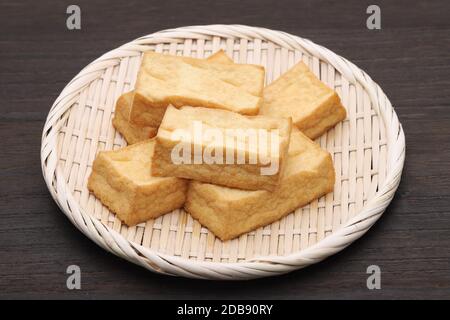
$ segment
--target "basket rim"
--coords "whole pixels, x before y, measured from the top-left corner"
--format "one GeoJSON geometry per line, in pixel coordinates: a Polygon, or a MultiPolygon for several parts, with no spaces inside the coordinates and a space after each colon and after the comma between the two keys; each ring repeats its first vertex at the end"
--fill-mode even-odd
{"type": "Polygon", "coordinates": [[[329,50],[306,39],[280,31],[242,25],[197,25],[164,30],[140,37],[104,54],[86,66],[69,82],[55,101],[50,110],[44,126],[41,144],[41,165],[44,178],[51,195],[62,211],[79,230],[104,249],[127,260],[157,273],[207,279],[226,279],[231,280],[256,278],[290,272],[320,261],[342,250],[364,234],[380,217],[392,199],[400,182],[405,156],[405,139],[403,129],[393,108],[383,91],[366,73],[351,62],[329,50]],[[65,121],[60,117],[72,107],[79,91],[84,88],[83,84],[95,80],[98,73],[127,53],[131,53],[148,41],[155,43],[172,38],[194,39],[211,37],[213,36],[255,39],[259,38],[276,43],[284,47],[296,47],[331,64],[352,83],[358,82],[367,93],[376,111],[381,117],[386,128],[387,148],[387,167],[385,180],[373,196],[358,213],[325,238],[306,248],[283,256],[260,256],[240,262],[221,262],[192,260],[164,253],[143,246],[127,239],[88,213],[80,206],[74,207],[70,204],[76,203],[59,169],[56,144],[60,124],[65,121]],[[378,97],[386,99],[386,105],[381,107],[378,102],[378,97]]]}

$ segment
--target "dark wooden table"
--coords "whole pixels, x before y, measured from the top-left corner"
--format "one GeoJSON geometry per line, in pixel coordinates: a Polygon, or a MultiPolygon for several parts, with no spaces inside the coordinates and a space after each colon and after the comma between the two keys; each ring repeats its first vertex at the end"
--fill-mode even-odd
{"type": "Polygon", "coordinates": [[[450,34],[450,1],[375,1],[381,8],[382,30],[367,30],[366,23],[368,1],[271,1],[267,0],[187,1],[158,0],[96,1],[31,1],[3,0],[0,4],[0,254],[0,297],[7,298],[268,298],[373,298],[450,298],[450,34]],[[40,161],[40,143],[42,127],[51,104],[69,80],[85,65],[103,53],[139,36],[159,30],[178,26],[217,23],[237,23],[283,30],[312,40],[351,60],[373,77],[389,95],[406,133],[407,155],[401,184],[394,200],[378,223],[362,238],[342,252],[317,265],[283,276],[247,282],[220,282],[198,281],[156,275],[105,252],[80,233],[59,210],[48,193],[41,174],[40,161]],[[70,32],[66,27],[66,7],[73,2],[81,6],[82,30],[70,32]],[[70,291],[66,287],[66,267],[72,264],[80,265],[82,274],[82,289],[70,291]],[[368,290],[366,286],[366,268],[373,263],[381,267],[381,290],[368,290]]]}

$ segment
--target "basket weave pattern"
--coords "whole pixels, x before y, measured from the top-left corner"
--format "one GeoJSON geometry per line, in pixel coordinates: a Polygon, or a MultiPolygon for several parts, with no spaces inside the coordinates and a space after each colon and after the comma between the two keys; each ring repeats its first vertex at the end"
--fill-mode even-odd
{"type": "Polygon", "coordinates": [[[41,154],[43,174],[51,194],[61,209],[81,231],[106,250],[151,270],[167,274],[198,278],[219,279],[246,279],[280,274],[315,263],[342,249],[366,232],[381,215],[391,200],[399,184],[405,155],[405,144],[403,131],[391,104],[378,85],[373,82],[367,74],[345,59],[307,40],[281,32],[244,26],[213,25],[181,28],[163,31],[137,39],[105,54],[84,68],[64,89],[51,108],[43,132],[41,154]],[[266,84],[278,77],[297,62],[303,60],[322,81],[338,92],[348,113],[347,119],[316,140],[332,154],[336,172],[336,184],[333,192],[269,225],[230,241],[222,242],[181,209],[130,228],[123,224],[87,190],[87,182],[96,153],[100,150],[118,149],[127,144],[111,125],[116,99],[123,93],[133,89],[142,54],[146,50],[204,58],[220,49],[224,49],[235,62],[261,64],[266,68],[266,84]]]}

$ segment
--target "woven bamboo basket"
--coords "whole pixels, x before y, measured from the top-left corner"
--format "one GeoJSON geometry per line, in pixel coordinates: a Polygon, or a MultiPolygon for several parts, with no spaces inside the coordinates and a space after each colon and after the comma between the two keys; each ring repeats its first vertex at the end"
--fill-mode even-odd
{"type": "Polygon", "coordinates": [[[238,25],[210,25],[178,28],[159,32],[139,38],[105,54],[85,67],[64,89],[51,107],[43,132],[41,154],[43,175],[52,196],[64,213],[78,229],[104,249],[155,272],[192,278],[215,279],[248,279],[281,274],[313,264],[343,249],[366,232],[381,215],[392,199],[400,181],[405,155],[405,139],[401,125],[388,99],[381,89],[367,74],[350,62],[327,49],[302,38],[278,31],[238,25]],[[298,61],[303,60],[323,82],[338,92],[348,112],[347,119],[319,138],[317,142],[331,153],[336,171],[336,184],[333,192],[291,213],[280,220],[230,241],[222,242],[181,208],[163,216],[132,227],[123,224],[87,190],[87,182],[96,153],[100,150],[118,149],[127,144],[111,123],[116,100],[122,93],[132,90],[143,52],[147,50],[204,58],[220,49],[224,49],[235,62],[261,64],[266,68],[266,83],[270,83],[298,61]]]}

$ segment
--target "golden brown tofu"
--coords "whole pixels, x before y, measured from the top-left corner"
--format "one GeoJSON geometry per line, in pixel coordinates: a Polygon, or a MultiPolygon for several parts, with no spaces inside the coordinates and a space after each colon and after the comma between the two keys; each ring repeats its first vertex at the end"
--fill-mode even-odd
{"type": "Polygon", "coordinates": [[[333,190],[335,179],[335,172],[330,154],[297,130],[292,130],[286,169],[280,184],[274,192],[270,192],[262,190],[256,191],[250,191],[225,187],[196,181],[190,181],[185,208],[191,215],[221,239],[225,241],[236,237],[242,234],[271,223],[281,218],[296,209],[333,190]]]}
{"type": "MultiPolygon", "coordinates": [[[[149,126],[142,126],[134,124],[129,121],[129,116],[131,108],[131,103],[133,95],[133,92],[129,92],[120,96],[117,101],[115,111],[114,117],[112,123],[116,130],[122,134],[128,144],[133,144],[144,140],[149,139],[155,136],[157,132],[157,128],[149,126]]],[[[161,108],[153,108],[153,113],[159,115],[162,120],[165,110],[165,108],[161,110],[161,108]]]]}
{"type": "Polygon", "coordinates": [[[259,114],[270,116],[285,117],[292,117],[293,124],[307,136],[312,139],[316,138],[334,126],[340,121],[344,120],[346,116],[346,111],[341,102],[339,97],[336,92],[329,88],[316,77],[302,61],[282,75],[264,89],[264,101],[259,114]]]}
{"type": "Polygon", "coordinates": [[[275,118],[263,116],[245,116],[225,110],[196,107],[183,107],[179,109],[169,106],[165,114],[156,138],[156,144],[152,162],[153,174],[157,176],[171,176],[191,179],[250,190],[274,190],[278,184],[285,165],[289,143],[291,127],[291,120],[286,118],[275,118]]]}
{"type": "Polygon", "coordinates": [[[154,218],[183,206],[187,188],[187,181],[183,179],[155,177],[151,175],[151,156],[153,152],[155,140],[151,139],[114,151],[103,151],[99,152],[93,164],[92,172],[88,181],[88,189],[121,220],[129,226],[154,218]]]}
{"type": "Polygon", "coordinates": [[[223,51],[225,50],[220,49],[211,55],[207,58],[206,59],[207,61],[211,61],[219,63],[234,63],[232,59],[228,57],[228,55],[223,51]]]}
{"type": "Polygon", "coordinates": [[[159,126],[157,119],[148,116],[147,108],[165,108],[170,104],[176,107],[180,107],[186,105],[221,109],[228,110],[243,114],[253,115],[257,114],[262,103],[262,94],[265,73],[263,67],[254,65],[224,63],[186,57],[165,55],[149,51],[144,54],[136,82],[130,117],[130,121],[139,125],[159,126]]]}
{"type": "MultiPolygon", "coordinates": [[[[112,123],[116,130],[120,132],[127,142],[128,144],[132,144],[151,138],[156,135],[157,127],[152,127],[151,123],[160,123],[164,115],[166,108],[148,108],[143,112],[147,113],[144,118],[153,120],[148,124],[143,124],[139,125],[129,122],[131,108],[134,92],[132,91],[119,96],[116,105],[115,114],[112,123]]],[[[223,63],[233,63],[233,61],[227,56],[223,50],[219,50],[207,58],[206,60],[223,63]]]]}

